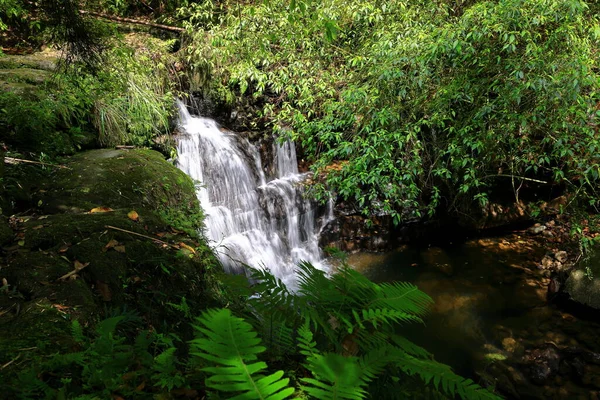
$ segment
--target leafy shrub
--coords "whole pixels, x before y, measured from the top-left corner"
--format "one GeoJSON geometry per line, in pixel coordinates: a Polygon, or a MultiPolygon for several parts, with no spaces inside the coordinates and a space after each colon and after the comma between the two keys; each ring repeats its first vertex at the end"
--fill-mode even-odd
{"type": "Polygon", "coordinates": [[[323,177],[313,190],[318,197],[328,198],[330,188],[366,213],[382,212],[391,214],[396,222],[405,217],[434,213],[439,207],[461,213],[476,203],[485,204],[493,188],[502,184],[518,198],[520,186],[562,184],[595,203],[595,187],[599,177],[597,129],[599,83],[597,66],[600,32],[597,16],[586,2],[578,0],[492,1],[448,2],[399,1],[394,3],[369,1],[333,1],[319,2],[274,0],[230,9],[214,9],[212,18],[205,7],[197,12],[196,40],[189,49],[189,61],[213,75],[210,88],[214,96],[233,102],[248,96],[265,105],[254,122],[268,121],[276,132],[289,135],[301,143],[316,172],[323,177]]]}

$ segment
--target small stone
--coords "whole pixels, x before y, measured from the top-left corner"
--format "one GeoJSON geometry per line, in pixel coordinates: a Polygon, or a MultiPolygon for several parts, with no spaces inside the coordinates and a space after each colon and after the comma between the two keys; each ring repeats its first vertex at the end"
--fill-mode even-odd
{"type": "Polygon", "coordinates": [[[502,345],[504,349],[508,352],[513,353],[518,345],[517,341],[513,338],[509,337],[502,339],[502,345]]]}
{"type": "Polygon", "coordinates": [[[533,234],[539,234],[547,229],[547,227],[538,223],[528,229],[528,231],[533,234]]]}
{"type": "Polygon", "coordinates": [[[553,259],[549,256],[545,255],[541,262],[542,269],[549,269],[553,268],[555,263],[553,259]]]}
{"type": "Polygon", "coordinates": [[[561,263],[563,263],[567,261],[568,257],[568,255],[566,251],[559,251],[554,254],[554,258],[561,263]]]}
{"type": "Polygon", "coordinates": [[[546,237],[554,237],[554,233],[552,231],[548,230],[544,230],[542,233],[543,236],[546,237]]]}

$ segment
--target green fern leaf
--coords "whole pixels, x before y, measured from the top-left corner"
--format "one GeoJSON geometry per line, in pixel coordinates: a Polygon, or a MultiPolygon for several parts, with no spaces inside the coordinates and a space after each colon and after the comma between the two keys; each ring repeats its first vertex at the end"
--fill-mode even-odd
{"type": "Polygon", "coordinates": [[[401,311],[419,316],[423,316],[427,314],[433,304],[433,300],[428,295],[421,291],[415,286],[409,283],[403,282],[395,282],[393,283],[383,283],[378,286],[378,297],[369,303],[368,308],[390,308],[399,311],[401,311]]]}
{"type": "Polygon", "coordinates": [[[205,381],[208,387],[226,392],[242,392],[231,399],[246,400],[264,399],[273,400],[284,399],[292,395],[295,389],[287,387],[289,379],[282,379],[283,371],[279,371],[267,376],[258,375],[267,368],[266,363],[257,361],[257,355],[265,351],[265,347],[259,345],[260,341],[250,324],[232,315],[230,309],[207,310],[196,320],[200,325],[194,327],[200,336],[191,342],[192,354],[217,364],[215,367],[207,367],[202,369],[212,375],[205,381]]]}
{"type": "Polygon", "coordinates": [[[341,355],[333,353],[327,353],[323,355],[319,354],[314,354],[307,358],[306,368],[313,373],[314,378],[303,378],[302,381],[308,385],[302,389],[315,398],[322,400],[336,400],[346,399],[359,400],[365,398],[366,394],[364,387],[366,383],[357,358],[353,357],[345,357],[341,355]]]}
{"type": "Polygon", "coordinates": [[[389,353],[394,355],[395,360],[395,365],[408,375],[417,375],[426,383],[433,382],[436,389],[441,390],[448,395],[453,396],[459,395],[462,399],[475,400],[498,400],[502,398],[498,396],[470,380],[459,376],[454,373],[449,366],[438,363],[432,360],[420,360],[398,349],[389,348],[389,353]]]}
{"type": "Polygon", "coordinates": [[[82,327],[78,320],[73,320],[71,326],[71,334],[76,343],[83,343],[85,340],[85,338],[82,327]]]}

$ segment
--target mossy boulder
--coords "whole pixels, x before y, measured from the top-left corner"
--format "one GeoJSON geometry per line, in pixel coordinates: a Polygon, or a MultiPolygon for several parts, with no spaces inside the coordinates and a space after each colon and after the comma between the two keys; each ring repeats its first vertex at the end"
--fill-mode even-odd
{"type": "Polygon", "coordinates": [[[73,157],[69,163],[69,169],[56,170],[50,185],[36,199],[43,213],[58,213],[62,212],[77,213],[86,212],[98,207],[107,207],[113,209],[123,208],[132,210],[145,209],[160,216],[178,229],[182,230],[194,236],[202,226],[203,215],[196,197],[194,184],[190,178],[174,166],[165,161],[160,153],[150,150],[108,150],[104,149],[80,153],[73,157]]]}
{"type": "MultiPolygon", "coordinates": [[[[0,292],[0,366],[19,356],[20,362],[33,362],[52,352],[66,350],[71,344],[70,337],[71,321],[75,319],[91,329],[100,319],[125,313],[138,315],[141,329],[175,332],[186,341],[192,334],[189,321],[178,305],[183,304],[192,311],[222,305],[218,280],[220,266],[201,235],[202,214],[191,179],[165,160],[159,153],[148,150],[96,150],[78,154],[63,163],[66,168],[55,169],[38,184],[31,195],[33,207],[31,215],[14,217],[10,228],[5,221],[0,220],[0,235],[3,222],[9,231],[2,235],[4,256],[0,277],[6,284],[0,292]],[[24,354],[22,348],[36,348],[24,354]]],[[[23,364],[15,363],[0,373],[0,379],[14,380],[23,364]]]]}
{"type": "Polygon", "coordinates": [[[576,301],[596,309],[600,309],[600,249],[596,248],[592,255],[577,268],[570,273],[565,285],[565,289],[570,296],[572,300],[576,301]]]}

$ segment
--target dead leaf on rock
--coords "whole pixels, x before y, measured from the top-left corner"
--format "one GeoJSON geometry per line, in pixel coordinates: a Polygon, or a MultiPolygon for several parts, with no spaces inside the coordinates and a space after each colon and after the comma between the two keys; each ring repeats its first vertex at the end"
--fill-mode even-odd
{"type": "Polygon", "coordinates": [[[88,262],[84,264],[80,262],[77,260],[74,261],[74,266],[75,270],[79,271],[80,270],[88,266],[90,263],[88,262]]]}
{"type": "Polygon", "coordinates": [[[100,213],[109,212],[113,212],[114,210],[108,207],[97,207],[90,210],[90,213],[100,213]]]}
{"type": "Polygon", "coordinates": [[[155,234],[157,235],[156,236],[160,237],[161,238],[165,236],[166,235],[168,234],[165,232],[159,232],[155,234]]]}
{"type": "Polygon", "coordinates": [[[106,244],[103,250],[104,252],[119,245],[119,243],[117,240],[113,239],[106,244]]]}
{"type": "Polygon", "coordinates": [[[116,246],[115,245],[114,250],[120,253],[125,253],[126,251],[125,246],[123,245],[118,245],[120,246],[116,246]]]}
{"type": "Polygon", "coordinates": [[[72,307],[62,305],[60,304],[54,304],[51,306],[61,313],[65,314],[68,312],[65,312],[71,308],[72,307]]]}
{"type": "Polygon", "coordinates": [[[69,244],[64,244],[66,245],[61,246],[58,251],[60,253],[64,253],[68,251],[69,249],[69,244]]]}
{"type": "Polygon", "coordinates": [[[96,285],[97,289],[101,296],[103,300],[108,302],[112,300],[112,294],[108,284],[105,283],[101,281],[96,281],[96,285]]]}
{"type": "Polygon", "coordinates": [[[180,242],[179,245],[180,247],[185,249],[193,253],[194,254],[196,254],[196,250],[192,247],[182,242],[180,242]]]}
{"type": "Polygon", "coordinates": [[[137,212],[134,209],[127,214],[128,218],[132,220],[133,221],[137,221],[139,220],[139,216],[137,212]]]}

